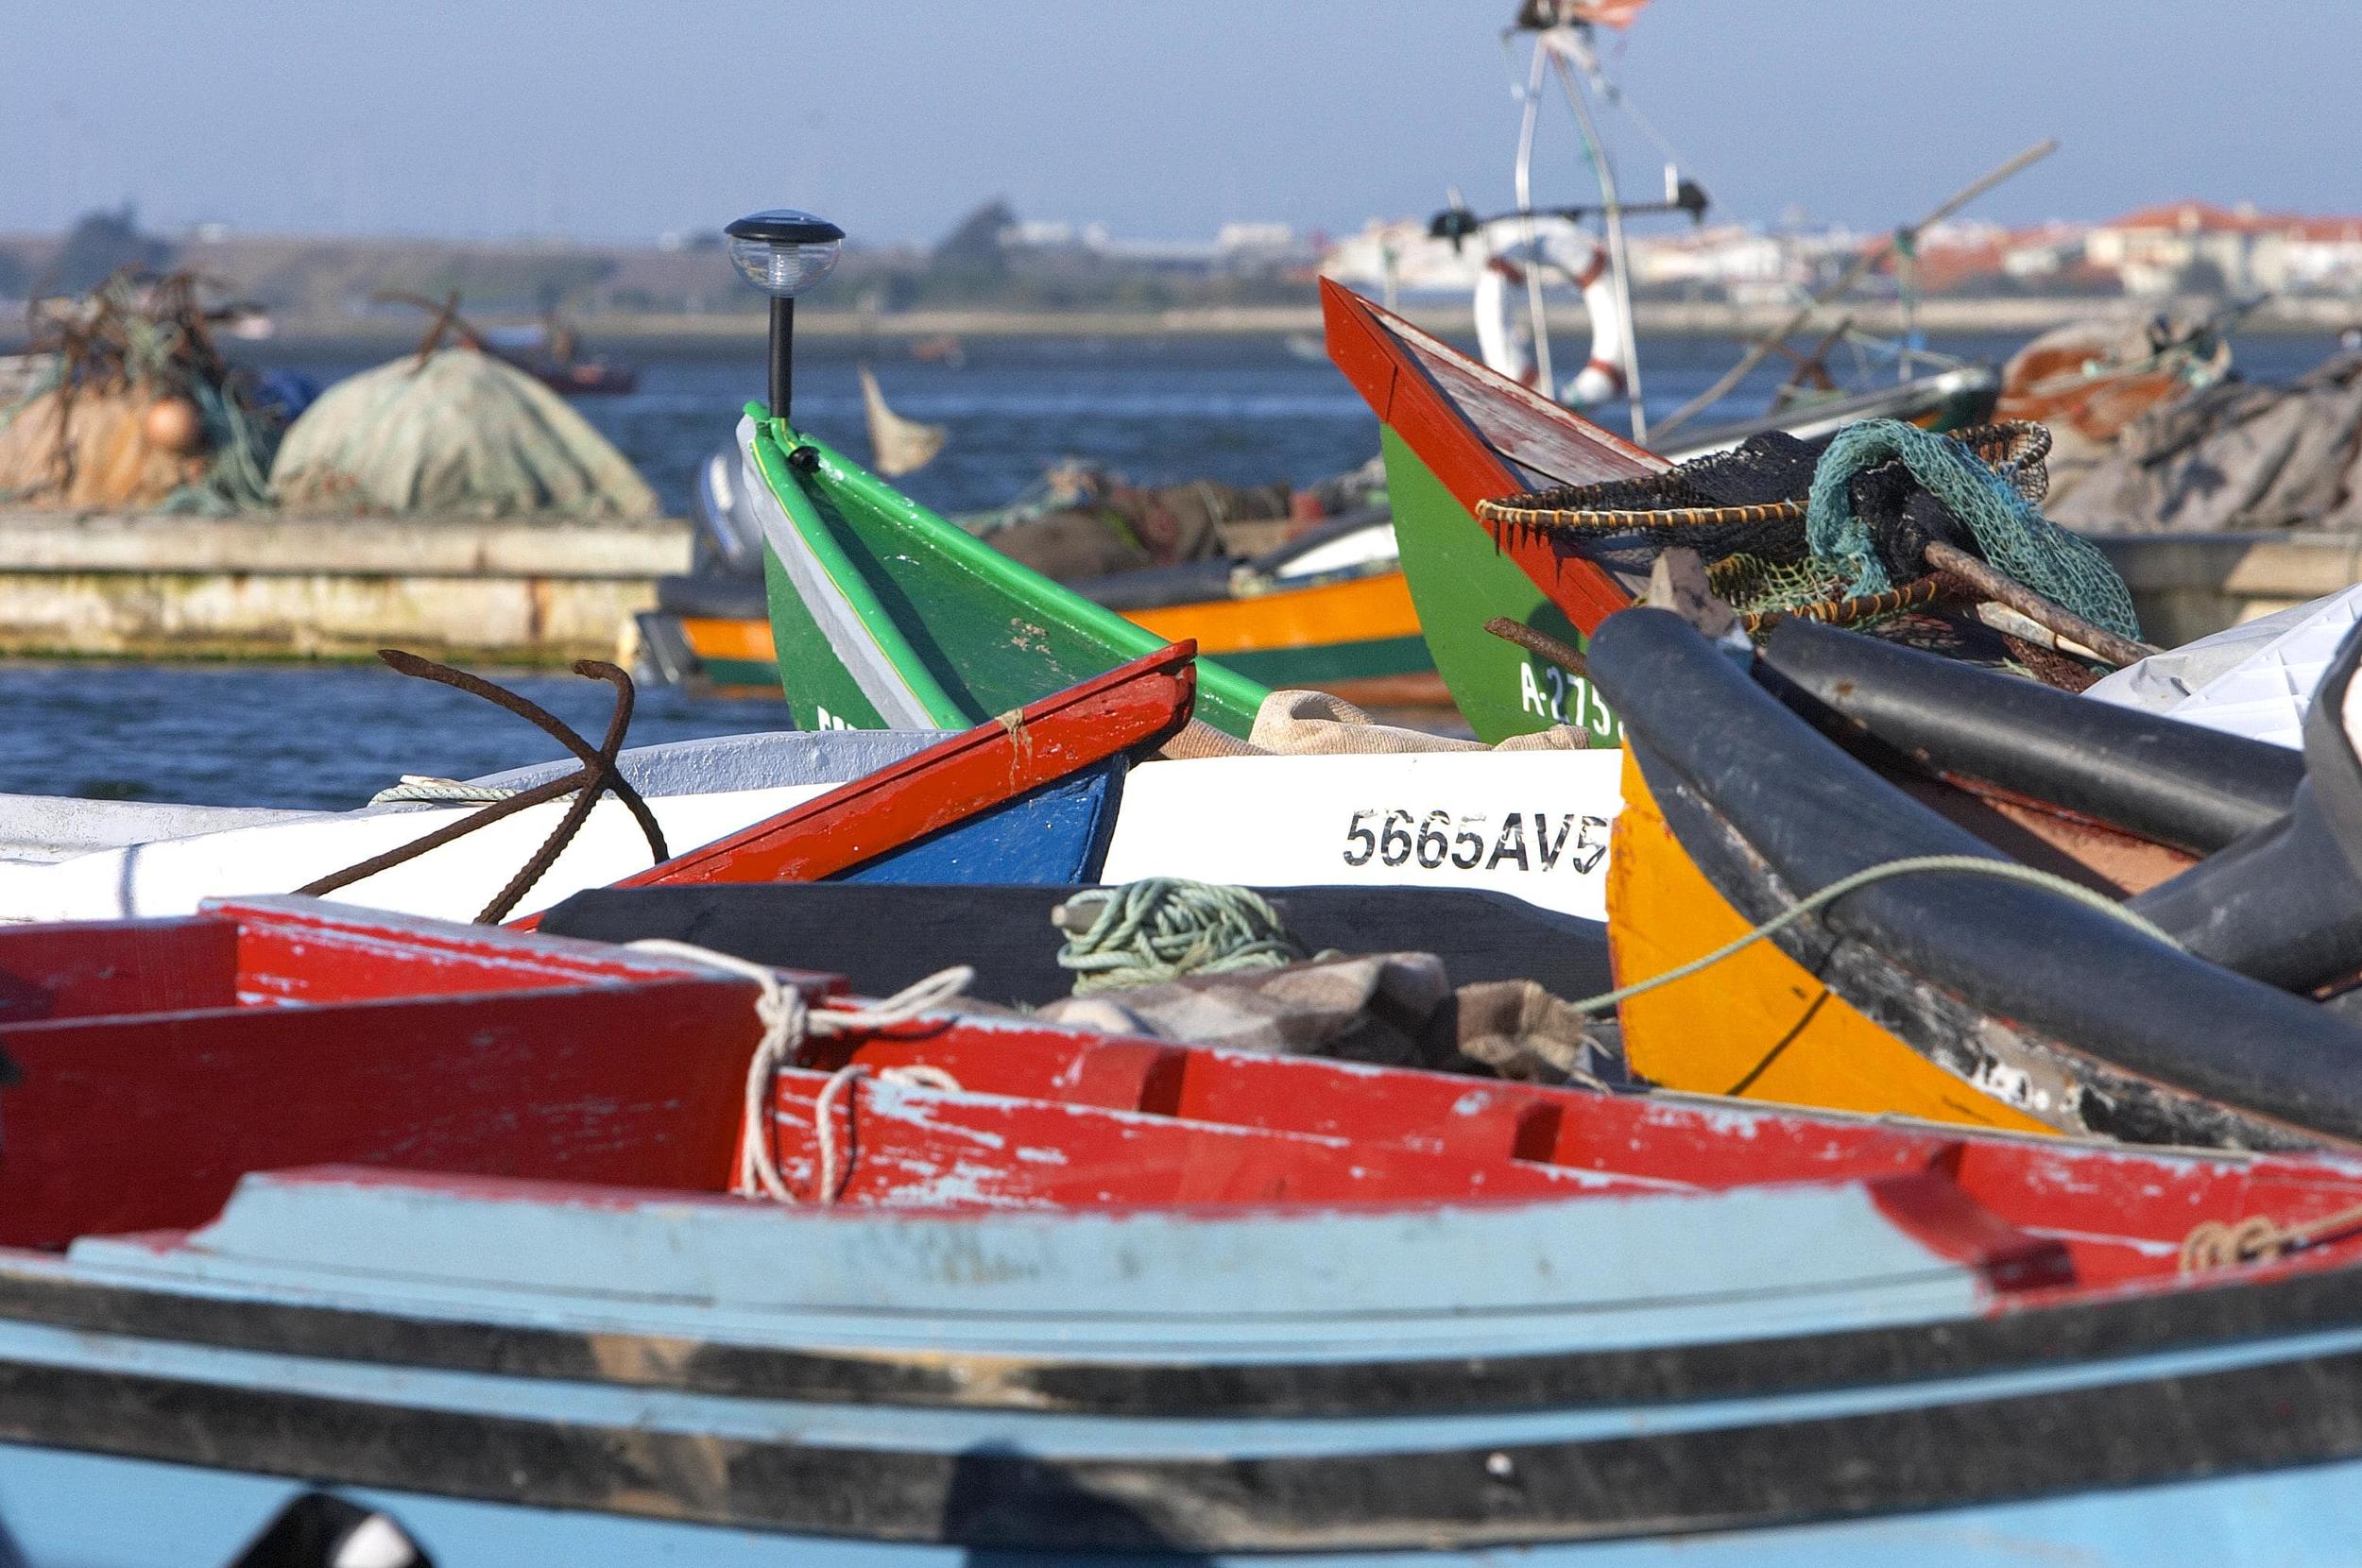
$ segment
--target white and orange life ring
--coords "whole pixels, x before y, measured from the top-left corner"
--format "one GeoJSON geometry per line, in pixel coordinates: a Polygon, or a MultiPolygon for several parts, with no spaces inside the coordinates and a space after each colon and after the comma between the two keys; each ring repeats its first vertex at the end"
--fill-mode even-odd
{"type": "Polygon", "coordinates": [[[1532,388],[1538,379],[1523,297],[1529,255],[1538,247],[1543,264],[1564,273],[1582,293],[1592,329],[1589,357],[1580,370],[1558,389],[1557,400],[1569,407],[1587,407],[1620,397],[1627,388],[1623,362],[1631,338],[1604,248],[1595,244],[1578,263],[1562,254],[1569,247],[1564,238],[1553,236],[1531,246],[1521,244],[1492,254],[1479,273],[1472,302],[1481,357],[1489,367],[1532,388]]]}

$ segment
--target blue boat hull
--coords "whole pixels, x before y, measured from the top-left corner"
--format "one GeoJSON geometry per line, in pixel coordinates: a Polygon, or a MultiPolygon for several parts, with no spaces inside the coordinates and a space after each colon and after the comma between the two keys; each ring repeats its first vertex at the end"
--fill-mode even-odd
{"type": "MultiPolygon", "coordinates": [[[[2343,1270],[1997,1312],[1981,1270],[1916,1243],[1859,1184],[1388,1210],[932,1214],[769,1208],[688,1195],[566,1199],[532,1184],[327,1169],[248,1178],[219,1220],[188,1236],[80,1241],[68,1257],[0,1263],[0,1528],[27,1565],[220,1561],[297,1496],[320,1487],[385,1510],[438,1561],[961,1562],[1533,1561],[2001,1562],[2053,1549],[2097,1563],[2348,1561],[2362,1487],[2362,1270],[2343,1270]]],[[[920,1101],[876,1082],[872,1116],[923,1114],[920,1101]]]]}
{"type": "Polygon", "coordinates": [[[873,883],[940,885],[1046,885],[1095,880],[1112,831],[1127,764],[1121,755],[1080,771],[852,868],[831,879],[873,883]]]}

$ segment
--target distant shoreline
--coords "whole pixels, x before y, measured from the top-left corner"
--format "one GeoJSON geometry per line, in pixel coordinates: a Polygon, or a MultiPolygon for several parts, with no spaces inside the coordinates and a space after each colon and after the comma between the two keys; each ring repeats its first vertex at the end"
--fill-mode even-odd
{"type": "MultiPolygon", "coordinates": [[[[937,336],[981,339],[1015,337],[1103,338],[1319,336],[1323,323],[1316,304],[1298,306],[1185,308],[1157,311],[1027,311],[987,308],[920,310],[877,315],[807,308],[796,328],[805,339],[840,344],[867,338],[899,343],[937,336]]],[[[2166,310],[2184,320],[2201,317],[2220,304],[2209,298],[2134,299],[2118,297],[1927,300],[1916,310],[1916,327],[1928,334],[2029,336],[2067,323],[2097,317],[2136,322],[2166,310]]],[[[572,322],[585,338],[616,345],[669,343],[688,349],[759,348],[765,327],[761,314],[585,314],[572,322]]],[[[1753,338],[1775,329],[1791,315],[1788,307],[1644,300],[1635,307],[1638,332],[1650,337],[1753,338]]],[[[256,347],[297,348],[324,344],[405,348],[418,342],[419,326],[405,319],[282,316],[273,336],[256,347]]],[[[2234,335],[2335,333],[2362,323],[2362,300],[2294,298],[2273,300],[2245,317],[2234,335]]],[[[1419,300],[1402,311],[1414,324],[1446,337],[1465,337],[1471,329],[1465,305],[1419,300]]],[[[1822,313],[1823,323],[1840,314],[1869,332],[1899,333],[1903,315],[1892,302],[1866,301],[1822,313]]],[[[1570,298],[1552,306],[1553,331],[1580,330],[1584,319],[1580,305],[1570,298]]],[[[0,352],[16,347],[14,335],[0,338],[0,352]]],[[[509,325],[498,315],[486,315],[480,325],[509,325]]]]}

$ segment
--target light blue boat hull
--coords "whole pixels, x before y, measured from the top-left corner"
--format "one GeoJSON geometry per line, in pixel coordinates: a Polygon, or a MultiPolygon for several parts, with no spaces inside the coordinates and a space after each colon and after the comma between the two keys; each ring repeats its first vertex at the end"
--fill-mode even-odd
{"type": "MultiPolygon", "coordinates": [[[[2019,1563],[2072,1563],[2077,1568],[2151,1568],[2169,1563],[2207,1563],[2212,1568],[2284,1568],[2353,1562],[2355,1508],[2362,1504],[2362,1464],[2347,1464],[1893,1518],[1672,1538],[1461,1551],[1259,1555],[1028,1553],[768,1533],[474,1502],[374,1488],[342,1488],[336,1494],[396,1518],[441,1568],[521,1568],[527,1564],[684,1564],[703,1568],[977,1568],[1023,1562],[1045,1568],[1265,1568],[1277,1559],[1317,1568],[1408,1568],[1452,1563],[1564,1568],[1988,1568],[2019,1563]]],[[[312,1488],[284,1479],[0,1444],[0,1561],[18,1568],[184,1568],[227,1563],[277,1514],[312,1488]]]]}
{"type": "MultiPolygon", "coordinates": [[[[328,1169],[249,1177],[218,1220],[187,1236],[84,1240],[62,1259],[13,1254],[0,1268],[0,1535],[28,1566],[223,1562],[292,1500],[317,1487],[388,1513],[440,1563],[1891,1563],[2350,1562],[2362,1477],[2362,1282],[2346,1273],[2161,1297],[2200,1314],[2162,1334],[2132,1298],[2071,1310],[2130,1314],[2125,1340],[2063,1321],[1999,1355],[1957,1354],[1997,1322],[1977,1267],[1943,1258],[1891,1223],[1863,1183],[1323,1212],[782,1210],[684,1194],[566,1196],[531,1184],[328,1169]],[[1815,1370],[1858,1344],[1885,1345],[1885,1376],[1815,1370]],[[2072,1333],[2109,1348],[2060,1355],[2072,1333]]],[[[873,1116],[927,1114],[921,1094],[881,1081],[864,1089],[873,1116]]]]}

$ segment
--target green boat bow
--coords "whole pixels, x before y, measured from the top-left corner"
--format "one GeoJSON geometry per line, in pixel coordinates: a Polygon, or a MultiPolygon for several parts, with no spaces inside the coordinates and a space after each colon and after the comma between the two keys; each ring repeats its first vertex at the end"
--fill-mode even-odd
{"type": "MultiPolygon", "coordinates": [[[[798,727],[965,728],[1166,646],[1164,639],[1003,555],[820,442],[750,404],[738,432],[764,533],[767,595],[781,685],[798,727]]],[[[1199,659],[1195,716],[1235,736],[1246,736],[1267,690],[1211,660],[1199,659]]]]}

